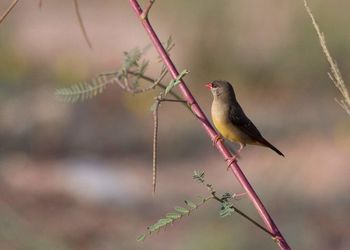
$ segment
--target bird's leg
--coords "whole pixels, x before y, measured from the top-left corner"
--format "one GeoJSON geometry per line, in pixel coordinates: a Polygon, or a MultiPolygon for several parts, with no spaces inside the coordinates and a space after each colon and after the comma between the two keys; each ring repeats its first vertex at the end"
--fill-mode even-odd
{"type": "Polygon", "coordinates": [[[246,145],[242,143],[238,143],[240,144],[240,147],[236,154],[238,157],[241,151],[245,146],[246,145]]]}
{"type": "Polygon", "coordinates": [[[220,133],[219,135],[218,133],[212,141],[214,147],[218,142],[219,141],[223,142],[225,140],[221,137],[220,133]]]}
{"type": "Polygon", "coordinates": [[[239,149],[236,153],[235,155],[230,158],[226,159],[228,165],[227,170],[228,170],[233,162],[237,160],[238,157],[239,159],[239,155],[241,151],[245,146],[246,145],[242,143],[238,143],[240,144],[240,148],[239,149]]]}

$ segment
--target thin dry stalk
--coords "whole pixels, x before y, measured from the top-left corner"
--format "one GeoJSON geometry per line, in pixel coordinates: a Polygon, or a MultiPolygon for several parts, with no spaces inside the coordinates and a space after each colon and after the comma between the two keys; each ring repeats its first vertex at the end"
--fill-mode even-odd
{"type": "Polygon", "coordinates": [[[340,71],[336,62],[332,57],[327,47],[325,37],[323,33],[321,32],[319,27],[306,0],[304,0],[304,5],[307,12],[311,19],[314,28],[318,36],[322,50],[325,55],[327,60],[330,65],[331,71],[328,75],[343,97],[344,98],[340,100],[336,99],[337,103],[346,111],[349,116],[350,114],[350,97],[346,86],[343,79],[340,71]]]}
{"type": "Polygon", "coordinates": [[[0,25],[3,21],[8,15],[16,5],[19,1],[20,0],[14,0],[9,7],[3,14],[0,19],[0,25]]]}
{"type": "Polygon", "coordinates": [[[83,21],[82,17],[80,13],[79,7],[78,0],[73,0],[75,9],[76,16],[77,16],[80,28],[84,38],[90,49],[92,49],[93,48],[90,40],[87,34],[83,21]]]}
{"type": "Polygon", "coordinates": [[[156,99],[156,102],[155,107],[153,111],[154,123],[153,145],[153,153],[152,172],[152,180],[153,190],[153,194],[155,194],[156,186],[157,168],[157,155],[158,129],[158,121],[159,123],[158,115],[158,111],[160,103],[159,95],[156,99]]]}
{"type": "Polygon", "coordinates": [[[161,93],[160,95],[155,98],[155,104],[153,112],[154,122],[153,146],[153,151],[152,172],[152,176],[153,194],[155,194],[157,177],[157,152],[158,146],[157,148],[158,138],[158,132],[159,122],[158,113],[161,102],[173,102],[182,103],[186,105],[187,108],[187,101],[179,99],[171,99],[163,98],[161,93]]]}

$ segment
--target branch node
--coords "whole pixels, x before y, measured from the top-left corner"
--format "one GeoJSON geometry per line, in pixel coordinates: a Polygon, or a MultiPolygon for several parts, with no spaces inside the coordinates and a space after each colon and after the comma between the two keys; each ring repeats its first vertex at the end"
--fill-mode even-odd
{"type": "Polygon", "coordinates": [[[233,156],[224,160],[227,162],[227,170],[229,170],[229,169],[234,162],[237,162],[237,157],[235,156],[233,156]]]}
{"type": "Polygon", "coordinates": [[[149,12],[155,1],[156,0],[150,0],[146,8],[145,8],[140,16],[141,19],[144,20],[148,19],[148,16],[149,12]]]}

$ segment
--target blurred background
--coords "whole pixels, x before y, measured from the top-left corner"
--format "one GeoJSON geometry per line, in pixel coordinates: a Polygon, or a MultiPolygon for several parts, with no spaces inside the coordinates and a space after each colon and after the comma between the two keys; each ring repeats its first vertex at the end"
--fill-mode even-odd
{"type": "MultiPolygon", "coordinates": [[[[210,203],[189,217],[140,243],[136,242],[136,237],[145,231],[146,227],[187,199],[206,194],[206,190],[192,180],[193,170],[198,169],[206,171],[207,181],[215,185],[218,192],[241,192],[242,188],[226,169],[226,165],[211,143],[200,125],[182,105],[166,103],[160,107],[159,170],[156,195],[152,197],[152,146],[153,118],[149,108],[157,91],[137,96],[122,92],[116,85],[112,85],[102,94],[86,102],[74,104],[62,103],[53,96],[55,89],[94,77],[100,73],[119,69],[123,59],[123,52],[149,44],[149,39],[126,1],[80,1],[80,10],[94,50],[89,49],[81,34],[72,1],[49,0],[39,9],[37,1],[21,1],[0,27],[0,248],[6,250],[36,249],[65,250],[100,250],[159,249],[180,250],[277,249],[273,241],[264,233],[237,215],[222,220],[218,214],[218,204],[210,203]]],[[[245,0],[191,1],[157,1],[149,17],[162,41],[172,35],[176,45],[171,54],[179,71],[186,68],[191,72],[185,80],[205,112],[209,114],[212,95],[203,86],[206,82],[217,79],[226,79],[233,83],[240,103],[263,134],[286,155],[286,159],[265,148],[250,146],[243,151],[240,165],[293,249],[350,249],[349,189],[350,185],[350,119],[334,100],[339,94],[327,76],[329,69],[313,28],[301,1],[249,1],[245,0]]],[[[350,48],[349,15],[350,2],[345,0],[329,1],[312,0],[310,5],[326,37],[329,48],[336,60],[349,87],[350,48]]],[[[259,221],[261,221],[250,201],[246,197],[235,205],[259,221]]],[[[156,78],[161,66],[152,47],[147,55],[153,61],[147,74],[156,78]]],[[[0,13],[10,5],[11,0],[0,0],[0,13]]]]}

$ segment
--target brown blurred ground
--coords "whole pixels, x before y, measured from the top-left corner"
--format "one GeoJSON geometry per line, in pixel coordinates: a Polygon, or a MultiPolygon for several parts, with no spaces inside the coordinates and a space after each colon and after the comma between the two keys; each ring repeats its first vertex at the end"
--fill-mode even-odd
{"type": "MultiPolygon", "coordinates": [[[[81,11],[94,48],[91,52],[82,38],[71,1],[43,1],[43,7],[40,11],[35,1],[21,1],[0,28],[0,249],[65,249],[69,250],[150,249],[190,250],[195,249],[275,249],[274,243],[264,234],[237,216],[224,220],[218,216],[216,203],[202,208],[197,213],[141,244],[136,243],[135,239],[146,227],[186,199],[206,192],[190,179],[194,169],[204,169],[209,179],[221,192],[240,192],[241,188],[225,169],[225,164],[214,149],[196,120],[175,104],[165,104],[161,108],[158,188],[156,198],[151,196],[151,165],[152,117],[149,110],[153,95],[135,96],[122,93],[116,86],[112,86],[103,94],[90,101],[73,105],[60,103],[53,96],[55,88],[88,79],[102,72],[117,69],[122,61],[122,53],[136,46],[144,47],[149,41],[126,1],[80,1],[81,11]]],[[[151,19],[163,41],[172,34],[176,44],[172,56],[179,69],[188,68],[191,72],[185,79],[204,110],[208,114],[211,97],[202,84],[214,79],[226,79],[233,82],[241,104],[266,137],[287,156],[284,160],[269,150],[253,146],[245,148],[240,164],[258,192],[293,249],[350,249],[349,193],[350,119],[333,99],[339,95],[327,76],[328,67],[322,54],[315,34],[301,2],[258,1],[158,1],[152,11],[151,19]]],[[[327,42],[343,73],[345,82],[350,82],[347,71],[350,65],[349,2],[337,0],[329,3],[314,1],[309,2],[327,38],[327,42]]],[[[237,204],[241,209],[258,218],[249,200],[245,199],[237,204]]],[[[148,72],[155,77],[159,64],[155,63],[148,72]]],[[[0,1],[0,10],[4,10],[11,1],[0,1]]],[[[150,52],[150,57],[155,58],[154,52],[150,52]]]]}

